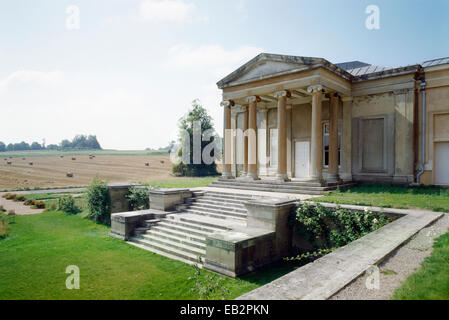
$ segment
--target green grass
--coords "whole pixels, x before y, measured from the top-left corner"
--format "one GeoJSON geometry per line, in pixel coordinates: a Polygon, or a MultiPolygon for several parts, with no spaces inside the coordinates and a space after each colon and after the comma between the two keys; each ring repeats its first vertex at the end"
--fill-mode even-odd
{"type": "Polygon", "coordinates": [[[449,232],[437,239],[434,245],[434,250],[429,258],[428,256],[424,261],[421,268],[414,274],[409,277],[395,292],[392,299],[401,300],[449,300],[449,232]]]}
{"type": "MultiPolygon", "coordinates": [[[[77,215],[69,215],[59,212],[47,212],[36,215],[15,217],[15,222],[10,224],[10,231],[8,237],[0,241],[0,299],[164,299],[199,299],[198,295],[190,290],[194,283],[189,279],[193,274],[193,268],[183,263],[171,260],[131,246],[122,241],[109,237],[109,228],[94,223],[77,215]],[[68,265],[77,265],[80,269],[81,290],[68,290],[65,286],[67,275],[65,271],[68,265]]],[[[297,267],[288,263],[280,263],[238,279],[223,278],[222,286],[229,290],[228,299],[232,299],[271,281],[297,267]]],[[[202,278],[213,273],[203,270],[201,274],[202,278]]]]}
{"type": "Polygon", "coordinates": [[[65,151],[45,150],[40,150],[36,151],[22,151],[0,152],[0,158],[7,158],[12,157],[12,158],[35,157],[46,157],[73,156],[86,156],[90,155],[101,156],[144,156],[165,155],[169,154],[165,151],[145,151],[141,150],[133,151],[107,150],[69,150],[65,151]]]}
{"type": "Polygon", "coordinates": [[[204,187],[210,184],[218,179],[218,177],[198,177],[196,178],[180,178],[177,180],[155,181],[150,182],[146,184],[152,187],[157,188],[185,188],[204,187]]]}
{"type": "Polygon", "coordinates": [[[445,189],[436,187],[426,187],[424,186],[416,187],[394,186],[384,185],[361,185],[346,189],[334,191],[319,198],[312,199],[318,202],[329,202],[339,204],[351,204],[365,206],[371,206],[406,209],[419,208],[444,212],[449,212],[449,189],[445,189]]]}

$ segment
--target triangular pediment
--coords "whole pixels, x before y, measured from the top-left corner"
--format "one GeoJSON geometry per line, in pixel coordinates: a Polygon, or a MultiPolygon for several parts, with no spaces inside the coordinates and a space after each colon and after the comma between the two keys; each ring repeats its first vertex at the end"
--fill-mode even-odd
{"type": "Polygon", "coordinates": [[[323,59],[319,58],[315,58],[267,54],[264,53],[259,55],[217,83],[220,88],[232,86],[240,84],[268,78],[292,72],[296,72],[307,69],[315,65],[322,63],[323,59]]]}

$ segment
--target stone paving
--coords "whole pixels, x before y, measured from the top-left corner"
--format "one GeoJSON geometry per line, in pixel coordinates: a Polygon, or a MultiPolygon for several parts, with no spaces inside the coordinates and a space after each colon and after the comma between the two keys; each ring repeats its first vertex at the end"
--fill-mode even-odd
{"type": "Polygon", "coordinates": [[[255,191],[251,190],[235,189],[224,188],[212,187],[200,187],[198,188],[190,188],[190,190],[195,191],[205,191],[225,193],[238,194],[247,195],[251,195],[255,197],[259,196],[260,197],[284,198],[295,200],[301,200],[301,201],[318,197],[322,195],[314,195],[296,194],[277,192],[255,191]]]}
{"type": "MultiPolygon", "coordinates": [[[[422,229],[445,215],[444,214],[429,211],[419,210],[384,209],[385,213],[399,214],[403,216],[382,228],[371,233],[366,236],[347,245],[274,281],[249,293],[243,295],[237,300],[323,300],[329,298],[364,273],[371,267],[380,263],[394,251],[422,229]]],[[[361,210],[365,207],[340,206],[361,210]]],[[[368,208],[370,210],[377,212],[379,208],[368,208]]]]}

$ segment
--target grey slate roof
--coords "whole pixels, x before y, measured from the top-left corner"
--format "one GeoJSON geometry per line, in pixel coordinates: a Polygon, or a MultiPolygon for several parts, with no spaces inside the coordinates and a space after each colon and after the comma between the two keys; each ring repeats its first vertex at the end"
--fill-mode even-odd
{"type": "Polygon", "coordinates": [[[426,61],[421,64],[423,68],[427,67],[439,65],[445,64],[449,64],[449,57],[445,57],[447,58],[442,58],[426,61]]]}

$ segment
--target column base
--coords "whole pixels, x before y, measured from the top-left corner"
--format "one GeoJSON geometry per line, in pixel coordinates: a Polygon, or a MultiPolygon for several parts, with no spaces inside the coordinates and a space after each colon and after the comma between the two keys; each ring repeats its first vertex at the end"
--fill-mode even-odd
{"type": "Polygon", "coordinates": [[[231,172],[223,172],[221,178],[222,179],[234,179],[234,177],[231,172]]]}
{"type": "Polygon", "coordinates": [[[290,181],[290,180],[287,174],[279,174],[279,172],[276,176],[276,180],[284,182],[286,182],[290,181]]]}
{"type": "Polygon", "coordinates": [[[320,183],[322,185],[326,184],[325,183],[325,182],[322,176],[310,176],[308,181],[311,182],[320,183]]]}
{"type": "Polygon", "coordinates": [[[337,174],[327,174],[326,181],[326,183],[339,183],[341,181],[339,175],[337,174]]]}
{"type": "Polygon", "coordinates": [[[259,178],[257,173],[248,173],[245,178],[245,180],[253,181],[258,180],[260,180],[260,178],[259,178]]]}

